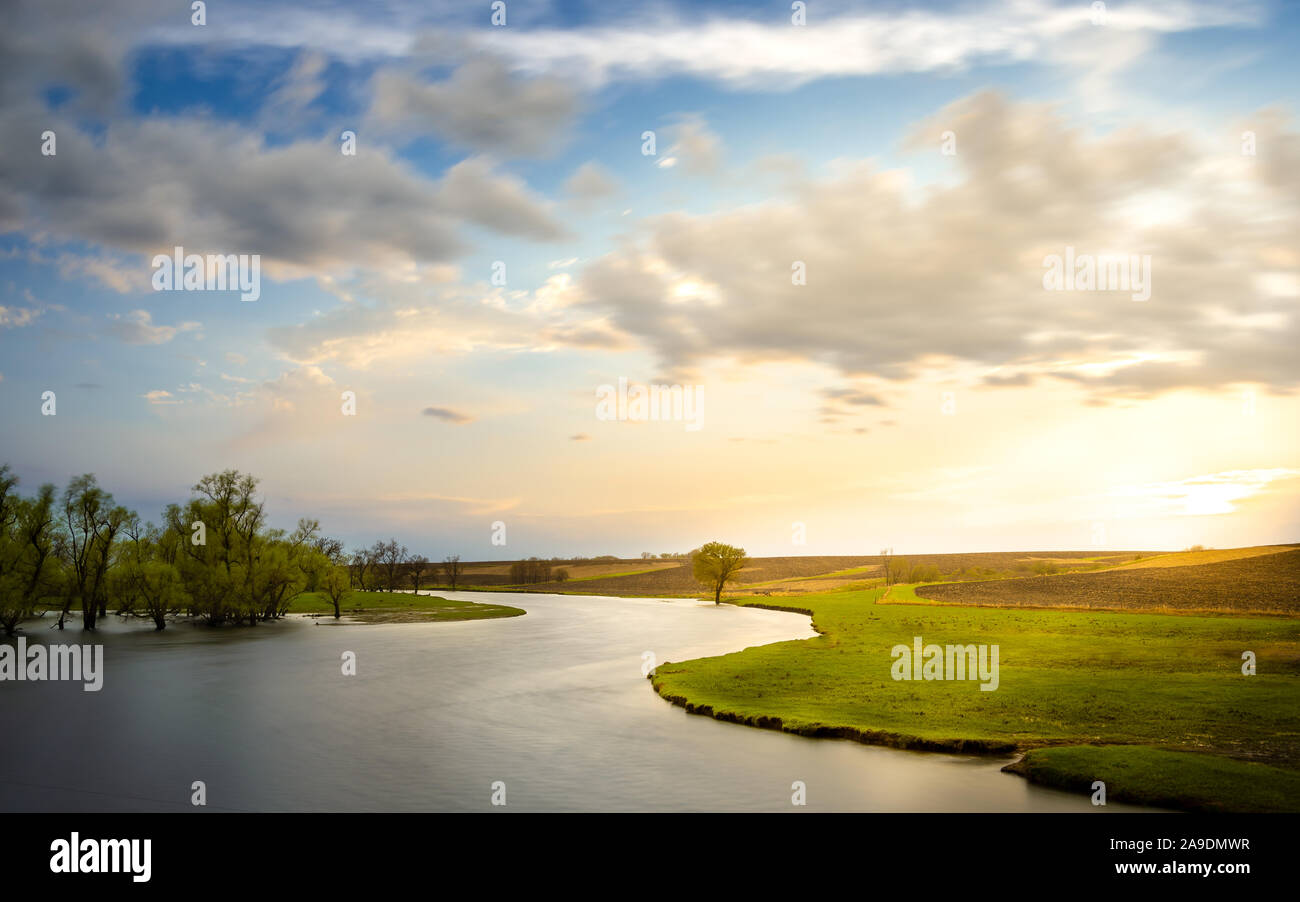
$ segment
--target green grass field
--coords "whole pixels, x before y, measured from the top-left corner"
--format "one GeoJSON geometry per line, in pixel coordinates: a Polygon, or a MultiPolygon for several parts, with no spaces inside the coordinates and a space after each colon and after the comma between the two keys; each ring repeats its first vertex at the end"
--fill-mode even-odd
{"type": "MultiPolygon", "coordinates": [[[[345,616],[370,622],[415,622],[471,620],[517,616],[525,613],[522,609],[502,605],[450,600],[436,596],[395,593],[353,591],[342,600],[341,611],[345,616]]],[[[294,600],[289,613],[333,615],[333,606],[326,595],[319,593],[305,593],[294,600]]]]}
{"type": "MultiPolygon", "coordinates": [[[[1259,771],[1288,810],[1300,811],[1300,781],[1272,780],[1274,772],[1295,774],[1300,767],[1300,620],[1268,617],[1202,616],[959,607],[930,604],[875,604],[883,589],[802,595],[791,605],[811,612],[820,637],[751,648],[724,656],[660,665],[651,677],[658,692],[677,703],[718,718],[810,735],[840,736],[906,748],[999,751],[1049,746],[1132,745],[1199,753],[1178,761],[1177,788],[1189,804],[1234,808],[1234,789],[1220,780],[1225,757],[1271,764],[1276,770],[1259,771]],[[891,676],[891,647],[921,636],[926,644],[999,645],[1000,685],[996,691],[980,691],[978,681],[895,681],[891,676]],[[1248,650],[1257,654],[1258,676],[1243,676],[1241,654],[1248,650]]],[[[1107,749],[1084,747],[1068,763],[1074,774],[1114,764],[1107,749]]],[[[910,587],[894,586],[890,601],[915,601],[910,587]]],[[[1040,759],[1040,779],[1057,759],[1040,759]]]]}
{"type": "Polygon", "coordinates": [[[1138,746],[1072,747],[1033,749],[1023,759],[1007,769],[1035,782],[1089,794],[1094,780],[1105,781],[1107,800],[1207,812],[1295,812],[1300,798],[1300,771],[1208,755],[1138,746]]]}

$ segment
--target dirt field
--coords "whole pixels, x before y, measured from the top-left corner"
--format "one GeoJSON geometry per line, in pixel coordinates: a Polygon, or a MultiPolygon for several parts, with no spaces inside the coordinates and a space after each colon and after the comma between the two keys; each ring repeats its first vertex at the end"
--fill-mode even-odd
{"type": "Polygon", "coordinates": [[[1290,545],[1271,545],[1224,549],[1214,549],[1163,554],[1122,565],[1121,570],[1172,567],[1216,563],[1290,551],[1300,546],[1290,545]]]}
{"type": "MultiPolygon", "coordinates": [[[[741,573],[737,584],[728,587],[726,595],[790,596],[860,586],[880,578],[884,557],[874,556],[799,556],[755,558],[741,573]]],[[[523,588],[530,591],[642,596],[700,596],[703,590],[693,579],[689,560],[655,561],[630,559],[626,560],[551,564],[569,570],[570,581],[533,584],[523,588]]],[[[1112,567],[1153,552],[1066,551],[1062,552],[1003,552],[956,554],[903,555],[912,566],[934,565],[948,579],[1005,577],[1025,572],[1036,563],[1048,563],[1061,570],[1112,567]]],[[[510,562],[467,563],[461,581],[467,587],[504,587],[509,585],[510,562]]]]}
{"type": "Polygon", "coordinates": [[[1031,577],[991,581],[927,585],[916,588],[916,596],[947,604],[963,604],[992,606],[1061,607],[1144,611],[1207,612],[1238,612],[1300,614],[1300,549],[1296,546],[1270,546],[1261,553],[1211,563],[1176,566],[1124,567],[1107,571],[1031,577]]]}

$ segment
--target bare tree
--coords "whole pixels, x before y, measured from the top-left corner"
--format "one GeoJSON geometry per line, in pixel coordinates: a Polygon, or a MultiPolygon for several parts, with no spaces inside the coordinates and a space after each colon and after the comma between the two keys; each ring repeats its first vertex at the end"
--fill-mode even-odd
{"type": "Polygon", "coordinates": [[[375,563],[371,549],[363,548],[357,550],[352,554],[349,567],[350,574],[353,586],[362,591],[367,591],[367,575],[375,565],[375,563]]]}
{"type": "Polygon", "coordinates": [[[462,574],[462,567],[461,560],[459,555],[449,555],[444,559],[443,568],[447,581],[453,591],[456,589],[459,580],[462,574]]]}
{"type": "Polygon", "coordinates": [[[392,538],[386,543],[382,541],[377,541],[371,550],[372,557],[385,578],[385,584],[387,591],[392,592],[396,590],[399,569],[408,559],[409,555],[407,547],[399,545],[396,539],[392,538]]]}
{"type": "Polygon", "coordinates": [[[427,557],[422,555],[412,556],[409,562],[408,573],[412,583],[415,592],[417,595],[420,589],[421,580],[425,572],[427,572],[429,561],[427,557]]]}
{"type": "Polygon", "coordinates": [[[893,585],[896,580],[895,575],[895,570],[893,564],[893,548],[882,548],[879,555],[883,558],[882,565],[882,571],[884,578],[884,583],[886,586],[893,585]]]}

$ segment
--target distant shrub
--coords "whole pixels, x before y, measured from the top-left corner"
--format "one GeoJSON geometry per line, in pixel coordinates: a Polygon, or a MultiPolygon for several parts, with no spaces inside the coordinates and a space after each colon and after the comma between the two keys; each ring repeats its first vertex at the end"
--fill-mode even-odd
{"type": "Polygon", "coordinates": [[[926,582],[937,582],[940,578],[940,571],[936,564],[920,564],[911,568],[905,581],[913,583],[926,582]]]}

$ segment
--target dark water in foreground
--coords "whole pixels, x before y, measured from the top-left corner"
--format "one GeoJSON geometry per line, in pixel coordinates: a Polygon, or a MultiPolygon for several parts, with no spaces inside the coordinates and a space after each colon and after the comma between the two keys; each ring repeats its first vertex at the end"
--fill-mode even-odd
{"type": "MultiPolygon", "coordinates": [[[[160,633],[111,619],[92,641],[105,644],[104,688],[84,693],[80,683],[0,683],[0,811],[189,810],[192,781],[205,781],[209,810],[490,811],[493,782],[505,782],[507,810],[942,811],[1118,811],[1126,806],[1093,807],[1087,798],[1040,788],[998,770],[1007,760],[906,752],[841,741],[814,740],[692,716],[657,697],[641,672],[643,651],[652,651],[659,662],[723,653],[759,644],[814,635],[803,615],[681,601],[562,596],[450,593],[451,597],[499,602],[525,608],[527,615],[510,619],[438,624],[320,625],[308,620],[216,631],[181,624],[160,633]],[[807,784],[807,808],[791,806],[792,782],[807,784]],[[342,652],[356,652],[357,676],[340,675],[342,652]]],[[[28,642],[82,642],[81,630],[56,632],[31,623],[28,642]]]]}

